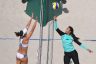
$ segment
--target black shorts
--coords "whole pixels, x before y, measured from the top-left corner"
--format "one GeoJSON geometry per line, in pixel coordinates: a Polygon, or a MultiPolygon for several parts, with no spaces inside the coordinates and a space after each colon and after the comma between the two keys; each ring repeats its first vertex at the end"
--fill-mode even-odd
{"type": "Polygon", "coordinates": [[[64,54],[64,64],[70,64],[70,59],[72,59],[74,63],[75,64],[80,64],[79,61],[78,54],[76,50],[75,50],[71,52],[64,52],[65,56],[64,54]]]}

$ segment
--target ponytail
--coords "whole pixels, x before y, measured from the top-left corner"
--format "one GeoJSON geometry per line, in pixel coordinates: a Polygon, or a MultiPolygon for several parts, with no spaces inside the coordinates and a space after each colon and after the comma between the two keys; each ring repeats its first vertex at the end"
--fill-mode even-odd
{"type": "Polygon", "coordinates": [[[20,33],[18,32],[14,32],[17,37],[21,36],[20,35],[20,33]]]}
{"type": "Polygon", "coordinates": [[[15,34],[17,37],[22,36],[23,36],[23,31],[22,30],[19,32],[15,32],[15,34]]]}
{"type": "Polygon", "coordinates": [[[73,33],[71,34],[74,39],[75,40],[79,40],[81,38],[75,37],[77,36],[73,33]]]}

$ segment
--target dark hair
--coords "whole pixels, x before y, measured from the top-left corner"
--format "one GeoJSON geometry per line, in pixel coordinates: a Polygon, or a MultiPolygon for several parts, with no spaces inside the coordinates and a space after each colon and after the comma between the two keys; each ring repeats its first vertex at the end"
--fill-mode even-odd
{"type": "Polygon", "coordinates": [[[69,34],[74,34],[74,30],[73,27],[69,26],[71,33],[69,34]]]}
{"type": "Polygon", "coordinates": [[[74,35],[74,30],[72,26],[69,26],[71,33],[70,33],[74,39],[78,40],[80,38],[76,37],[75,33],[74,35]]]}
{"type": "Polygon", "coordinates": [[[19,32],[15,32],[15,35],[18,36],[23,36],[23,31],[22,30],[19,32]]]}

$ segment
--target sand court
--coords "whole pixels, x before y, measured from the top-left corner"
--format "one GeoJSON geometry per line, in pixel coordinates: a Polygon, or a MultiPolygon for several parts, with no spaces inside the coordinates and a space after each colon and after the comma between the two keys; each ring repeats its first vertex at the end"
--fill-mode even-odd
{"type": "MultiPolygon", "coordinates": [[[[92,49],[94,53],[92,54],[89,53],[85,50],[81,48],[76,44],[74,44],[74,45],[77,50],[79,55],[80,61],[81,64],[95,64],[96,62],[96,28],[95,30],[96,24],[96,13],[95,15],[96,9],[96,0],[68,0],[67,4],[63,6],[66,7],[68,9],[69,13],[64,13],[58,17],[58,20],[59,28],[64,31],[66,27],[70,25],[74,27],[76,35],[81,38],[81,42],[88,46],[88,48],[92,49]],[[85,40],[89,40],[90,41],[85,41],[85,40]]],[[[0,63],[3,64],[15,64],[16,62],[16,53],[18,46],[18,38],[15,37],[14,32],[24,28],[24,27],[29,19],[29,16],[26,15],[24,11],[26,8],[26,4],[22,4],[20,0],[2,0],[0,2],[0,63]]],[[[60,40],[54,40],[53,53],[53,64],[63,64],[63,54],[64,56],[62,45],[60,40]]],[[[29,57],[29,64],[36,64],[37,62],[38,55],[37,52],[39,44],[39,41],[37,40],[30,40],[29,45],[28,55],[29,57]]],[[[46,54],[47,46],[48,41],[43,41],[42,59],[42,64],[46,64],[47,52],[46,54]]],[[[31,39],[38,39],[39,37],[39,33],[40,30],[39,23],[31,39]]],[[[48,34],[48,25],[44,27],[44,38],[47,38],[48,34]]],[[[54,34],[55,34],[54,38],[56,39],[60,39],[60,37],[55,30],[54,34]]]]}

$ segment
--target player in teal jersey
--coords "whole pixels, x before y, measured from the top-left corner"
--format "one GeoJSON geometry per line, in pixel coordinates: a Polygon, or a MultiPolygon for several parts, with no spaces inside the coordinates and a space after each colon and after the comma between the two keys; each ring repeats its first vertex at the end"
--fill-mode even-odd
{"type": "Polygon", "coordinates": [[[74,63],[75,64],[80,64],[79,61],[78,54],[76,50],[73,45],[73,42],[77,43],[80,47],[85,49],[91,53],[93,51],[91,50],[86,47],[80,42],[79,42],[78,38],[79,40],[79,38],[75,36],[74,31],[74,29],[70,26],[69,25],[65,32],[62,32],[58,27],[57,20],[55,16],[54,19],[54,25],[55,29],[61,37],[62,43],[64,50],[64,55],[65,53],[64,58],[64,64],[69,64],[70,63],[70,59],[72,59],[74,63]]]}

